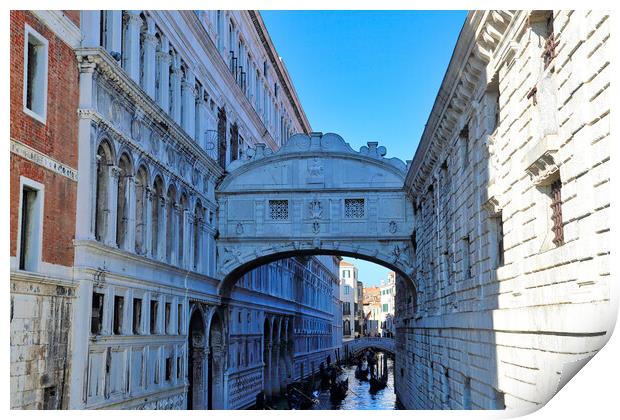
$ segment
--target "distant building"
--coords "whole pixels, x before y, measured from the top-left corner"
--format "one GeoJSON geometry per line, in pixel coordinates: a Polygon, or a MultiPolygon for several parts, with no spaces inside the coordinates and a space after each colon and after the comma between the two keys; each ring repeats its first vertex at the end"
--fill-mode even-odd
{"type": "Polygon", "coordinates": [[[342,330],[343,340],[346,340],[355,338],[355,321],[357,310],[357,287],[358,269],[352,264],[345,261],[340,261],[340,299],[342,303],[342,322],[343,328],[342,330]]]}
{"type": "Polygon", "coordinates": [[[380,287],[367,287],[363,289],[363,311],[364,315],[363,328],[363,335],[375,336],[381,332],[380,328],[382,320],[380,287]]]}
{"type": "Polygon", "coordinates": [[[393,271],[388,274],[387,280],[382,282],[380,286],[381,314],[381,327],[382,331],[390,335],[394,335],[394,323],[393,323],[395,300],[395,274],[393,271]]]}

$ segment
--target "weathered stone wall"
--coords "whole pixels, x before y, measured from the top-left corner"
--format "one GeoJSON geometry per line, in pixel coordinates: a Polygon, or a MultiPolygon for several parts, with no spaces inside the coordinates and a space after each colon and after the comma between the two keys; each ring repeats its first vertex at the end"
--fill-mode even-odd
{"type": "Polygon", "coordinates": [[[10,326],[11,365],[10,369],[11,409],[49,409],[66,408],[68,403],[69,373],[71,361],[68,356],[70,345],[69,332],[72,324],[71,313],[74,294],[74,289],[52,280],[42,281],[38,276],[25,275],[13,275],[11,279],[10,326]]]}
{"type": "MultiPolygon", "coordinates": [[[[445,100],[446,109],[435,106],[408,178],[408,185],[417,198],[415,238],[418,296],[416,313],[398,313],[396,388],[400,400],[407,408],[509,408],[528,412],[542,406],[576,370],[600,349],[610,334],[609,275],[609,55],[608,51],[609,19],[603,12],[555,11],[553,25],[557,55],[545,69],[543,54],[547,36],[545,12],[523,12],[501,15],[470,13],[457,48],[442,90],[456,88],[445,100]],[[554,243],[550,183],[561,180],[563,243],[554,243]],[[482,28],[474,42],[469,29],[482,28]],[[465,56],[463,50],[471,44],[475,53],[465,56]],[[497,91],[499,95],[499,117],[495,118],[497,91]]],[[[398,282],[397,308],[406,305],[403,281],[398,282]]]]}

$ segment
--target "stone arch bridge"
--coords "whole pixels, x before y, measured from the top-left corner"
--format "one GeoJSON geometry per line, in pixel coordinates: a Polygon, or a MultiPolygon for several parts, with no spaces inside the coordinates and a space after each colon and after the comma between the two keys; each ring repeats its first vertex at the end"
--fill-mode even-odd
{"type": "Polygon", "coordinates": [[[363,337],[344,342],[344,350],[345,354],[350,354],[354,355],[364,350],[372,348],[378,349],[393,355],[395,354],[395,343],[393,338],[381,337],[363,337]]]}
{"type": "Polygon", "coordinates": [[[260,143],[249,159],[232,163],[226,176],[215,191],[219,206],[217,250],[217,276],[222,280],[219,287],[220,295],[226,299],[239,276],[260,265],[291,256],[324,254],[350,256],[375,262],[390,268],[413,282],[413,254],[411,238],[414,227],[413,203],[403,189],[407,165],[397,158],[386,158],[386,149],[371,141],[356,152],[337,134],[310,133],[293,135],[282,148],[273,152],[260,143]]]}

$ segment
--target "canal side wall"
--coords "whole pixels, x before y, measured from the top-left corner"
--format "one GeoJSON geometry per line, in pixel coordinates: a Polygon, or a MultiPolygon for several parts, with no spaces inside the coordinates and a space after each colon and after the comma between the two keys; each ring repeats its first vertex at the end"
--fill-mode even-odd
{"type": "Polygon", "coordinates": [[[417,290],[401,278],[397,283],[395,390],[401,403],[409,409],[510,409],[524,414],[543,406],[608,340],[615,311],[610,303],[609,264],[610,195],[609,184],[609,16],[601,11],[521,11],[514,14],[506,12],[470,12],[407,178],[407,187],[417,199],[414,241],[417,290]],[[554,55],[545,54],[552,41],[557,44],[554,55]]]}

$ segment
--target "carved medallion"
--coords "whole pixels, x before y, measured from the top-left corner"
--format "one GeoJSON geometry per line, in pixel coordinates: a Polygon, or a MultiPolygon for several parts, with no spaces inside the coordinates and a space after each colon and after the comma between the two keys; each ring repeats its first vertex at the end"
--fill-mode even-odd
{"type": "Polygon", "coordinates": [[[318,234],[320,231],[320,223],[318,221],[314,221],[313,224],[313,232],[314,234],[318,234]]]}
{"type": "Polygon", "coordinates": [[[116,126],[120,123],[121,115],[121,106],[119,101],[117,100],[112,100],[110,104],[110,117],[112,121],[116,126]]]}
{"type": "Polygon", "coordinates": [[[168,146],[167,151],[167,161],[169,165],[173,165],[174,163],[174,156],[175,152],[173,147],[172,146],[168,146]]]}
{"type": "Polygon", "coordinates": [[[397,224],[396,222],[392,220],[389,224],[389,232],[393,234],[397,232],[397,224]]]}
{"type": "Polygon", "coordinates": [[[150,141],[151,145],[151,149],[156,156],[159,152],[160,148],[161,137],[158,133],[157,131],[153,130],[151,133],[150,141]]]}
{"type": "Polygon", "coordinates": [[[239,235],[243,234],[244,230],[243,224],[239,222],[236,226],[236,233],[239,235]]]}
{"type": "Polygon", "coordinates": [[[131,126],[131,136],[134,141],[139,142],[141,141],[141,123],[140,119],[137,115],[132,119],[131,126]]]}

